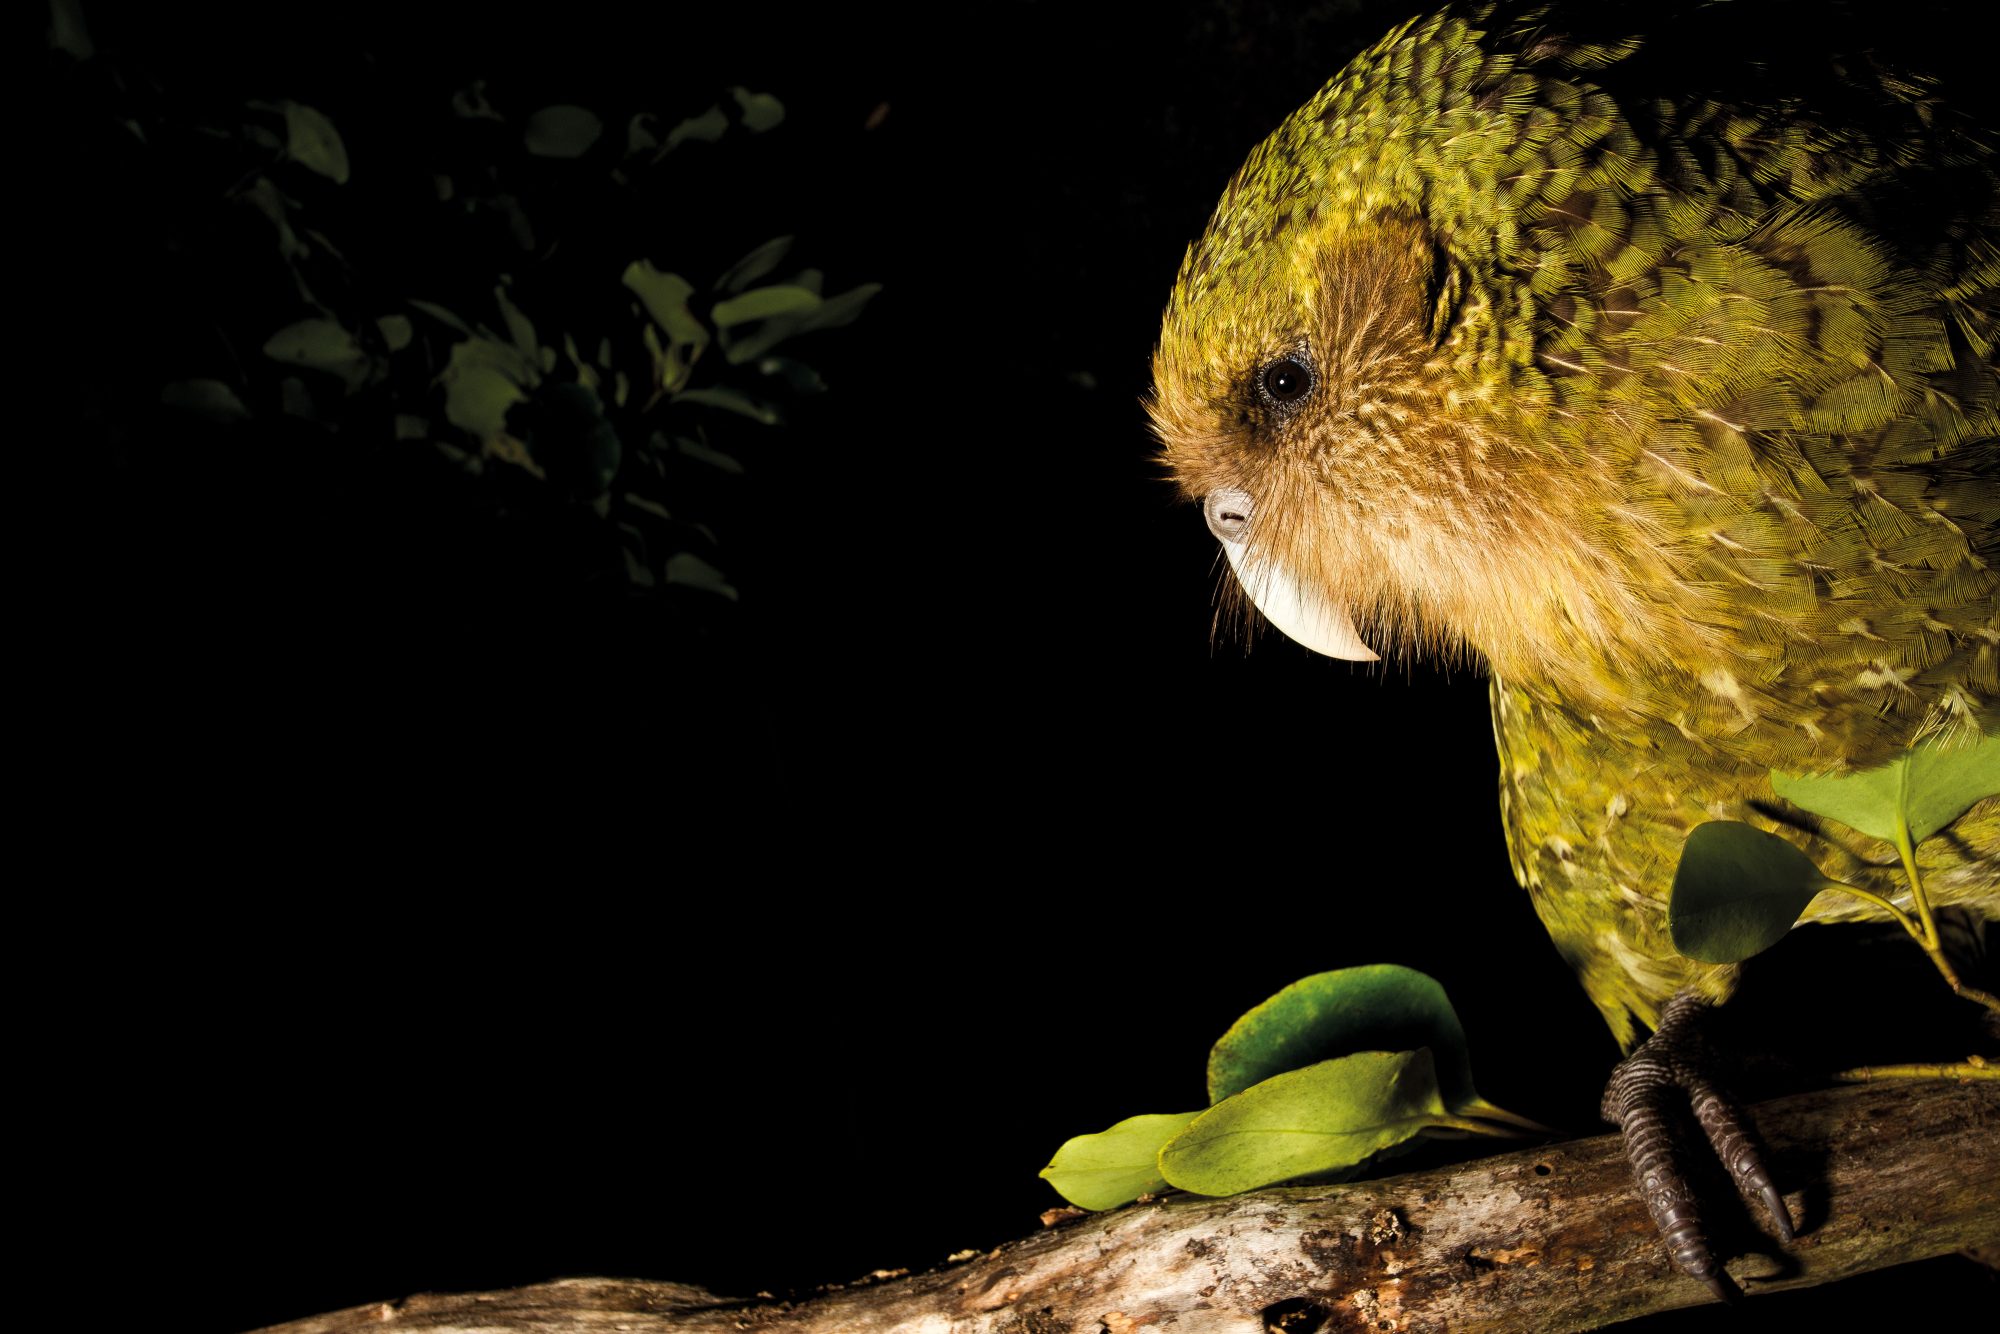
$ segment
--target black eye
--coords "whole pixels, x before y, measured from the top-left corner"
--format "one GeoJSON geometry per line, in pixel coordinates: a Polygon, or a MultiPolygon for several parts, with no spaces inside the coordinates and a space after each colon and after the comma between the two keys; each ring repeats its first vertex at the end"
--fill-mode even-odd
{"type": "Polygon", "coordinates": [[[1309,394],[1313,386],[1313,376],[1310,368],[1302,359],[1286,356],[1266,365],[1259,374],[1257,382],[1261,395],[1270,406],[1282,410],[1294,407],[1309,394]]]}

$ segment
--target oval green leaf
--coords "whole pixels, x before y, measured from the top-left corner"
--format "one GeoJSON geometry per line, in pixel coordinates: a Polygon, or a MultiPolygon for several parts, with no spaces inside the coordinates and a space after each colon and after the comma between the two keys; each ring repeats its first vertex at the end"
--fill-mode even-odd
{"type": "Polygon", "coordinates": [[[769,94],[753,93],[740,86],[730,90],[740,109],[744,127],[754,133],[761,133],[775,127],[783,121],[785,112],[782,104],[776,97],[769,94]]]}
{"type": "Polygon", "coordinates": [[[188,411],[220,425],[247,419],[252,415],[232,387],[221,381],[208,378],[198,378],[174,381],[164,386],[161,393],[162,405],[188,411]]]}
{"type": "Polygon", "coordinates": [[[712,317],[719,329],[779,316],[806,314],[816,310],[823,302],[818,295],[804,288],[784,285],[777,285],[755,289],[717,303],[712,310],[712,317]]]}
{"type": "Polygon", "coordinates": [[[1175,1187],[1207,1195],[1233,1194],[1308,1175],[1351,1167],[1431,1126],[1453,1124],[1439,1092],[1431,1052],[1423,1049],[1400,1052],[1358,1052],[1272,1077],[1210,1108],[1159,1151],[1161,1177],[1175,1187]]]}
{"type": "Polygon", "coordinates": [[[745,471],[742,463],[732,456],[696,438],[680,436],[675,438],[675,446],[682,454],[729,474],[740,475],[745,471]]]}
{"type": "Polygon", "coordinates": [[[1146,1194],[1167,1187],[1158,1167],[1159,1150],[1201,1114],[1192,1112],[1181,1114],[1151,1114],[1126,1118],[1100,1133],[1074,1137],[1065,1142],[1039,1175],[1073,1205],[1094,1211],[1115,1208],[1146,1194]]]}
{"type": "Polygon", "coordinates": [[[1706,963],[1736,963],[1762,952],[1784,936],[1819,891],[1833,885],[1803,852],[1784,839],[1739,822],[1714,820],[1695,827],[1686,840],[1671,891],[1668,921],[1674,946],[1682,955],[1706,963]]]}
{"type": "Polygon", "coordinates": [[[717,289],[733,293],[741,292],[752,283],[768,275],[783,259],[794,243],[794,238],[790,235],[777,237],[758,246],[738,261],[717,280],[717,289]]]}
{"type": "Polygon", "coordinates": [[[1894,844],[1905,827],[1912,842],[1919,842],[1947,827],[1975,802],[2000,793],[2000,737],[1984,736],[1972,745],[1945,746],[1933,742],[1911,749],[1887,765],[1856,773],[1834,776],[1796,776],[1774,772],[1771,779],[1778,794],[1805,809],[1894,844]]]}
{"type": "Polygon", "coordinates": [[[414,335],[413,325],[409,317],[398,314],[391,314],[378,317],[375,322],[387,348],[391,353],[403,350],[411,343],[414,335]]]}
{"type": "Polygon", "coordinates": [[[527,152],[535,156],[568,160],[581,156],[591,148],[603,132],[603,123],[595,113],[584,107],[564,104],[546,107],[529,116],[522,139],[527,152]]]}
{"type": "Polygon", "coordinates": [[[339,184],[345,184],[349,177],[349,160],[341,137],[329,118],[314,108],[288,100],[281,104],[286,121],[288,154],[303,166],[339,184]]]}
{"type": "Polygon", "coordinates": [[[826,298],[819,307],[808,316],[805,329],[816,330],[840,327],[855,321],[872,298],[882,290],[881,283],[865,283],[833,297],[826,298]]]}
{"type": "Polygon", "coordinates": [[[1358,1051],[1405,1051],[1423,1047],[1432,1051],[1440,1090],[1447,1104],[1459,1108],[1476,1099],[1463,1028],[1441,985],[1421,971],[1383,963],[1315,974],[1287,987],[1240,1017],[1211,1049],[1207,1074],[1210,1103],[1218,1103],[1276,1075],[1358,1051]]]}
{"type": "Polygon", "coordinates": [[[700,389],[686,391],[673,395],[671,401],[677,403],[695,403],[723,409],[749,417],[766,425],[777,425],[782,419],[782,415],[774,404],[755,398],[727,386],[712,386],[700,389]]]}
{"type": "Polygon", "coordinates": [[[353,386],[366,378],[369,359],[353,335],[337,322],[323,319],[307,319],[284,327],[272,335],[263,347],[265,355],[281,363],[313,369],[338,376],[353,386]]]}
{"type": "Polygon", "coordinates": [[[426,314],[462,334],[471,336],[473,332],[469,324],[449,309],[435,303],[417,299],[408,299],[407,304],[419,311],[426,314]]]}
{"type": "Polygon", "coordinates": [[[703,590],[734,601],[738,598],[738,590],[730,584],[721,570],[692,553],[681,552],[668,559],[663,568],[663,574],[666,582],[703,590]]]}

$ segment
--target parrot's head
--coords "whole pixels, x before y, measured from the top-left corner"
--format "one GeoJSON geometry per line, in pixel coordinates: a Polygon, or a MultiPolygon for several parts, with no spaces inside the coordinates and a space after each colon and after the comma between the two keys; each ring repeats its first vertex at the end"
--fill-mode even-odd
{"type": "Polygon", "coordinates": [[[1182,268],[1164,320],[1148,407],[1169,472],[1186,497],[1199,503],[1244,595],[1280,630],[1318,653],[1365,662],[1393,649],[1479,655],[1510,675],[1553,668],[1585,642],[1640,639],[1621,553],[1594,519],[1610,501],[1603,475],[1534,428],[1532,376],[1508,336],[1521,296],[1469,275],[1496,267],[1449,248],[1415,199],[1371,190],[1369,169],[1317,165],[1289,126],[1253,153],[1182,268]]]}

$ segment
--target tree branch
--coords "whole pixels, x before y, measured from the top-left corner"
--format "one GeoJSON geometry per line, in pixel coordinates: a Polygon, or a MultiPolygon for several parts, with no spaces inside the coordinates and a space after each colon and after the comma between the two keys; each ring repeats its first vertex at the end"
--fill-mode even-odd
{"type": "MultiPolygon", "coordinates": [[[[1291,1311],[1284,1329],[1559,1331],[1583,1329],[1711,1299],[1702,1285],[1673,1271],[1634,1191],[1618,1139],[1608,1135],[1369,1182],[1273,1190],[1223,1200],[1177,1195],[1058,1226],[940,1271],[829,1289],[797,1303],[730,1300],[680,1285],[609,1279],[568,1280],[497,1292],[413,1297],[275,1326],[265,1334],[340,1334],[449,1330],[456,1334],[684,1334],[745,1330],[861,1334],[1127,1334],[1167,1326],[1210,1334],[1258,1334],[1291,1311]]],[[[1879,1268],[2000,1242],[2000,1089],[1933,1082],[1843,1087],[1764,1103],[1755,1114],[1804,1233],[1789,1249],[1751,1231],[1746,1210],[1738,1221],[1749,1254],[1729,1267],[1750,1293],[1825,1283],[1879,1268]]]]}

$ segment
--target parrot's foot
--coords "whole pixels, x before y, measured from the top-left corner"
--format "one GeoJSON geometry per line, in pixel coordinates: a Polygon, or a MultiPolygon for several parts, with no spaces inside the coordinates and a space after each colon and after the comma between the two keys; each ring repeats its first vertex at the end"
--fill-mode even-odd
{"type": "Polygon", "coordinates": [[[1709,1076],[1716,1059],[1698,1029],[1709,1004],[1685,991],[1666,1004],[1657,1032],[1614,1069],[1600,1105],[1604,1119],[1620,1126],[1639,1191],[1678,1268],[1704,1283],[1724,1301],[1736,1301],[1742,1294],[1715,1254],[1686,1170],[1682,1119],[1675,1109],[1684,1099],[1745,1198],[1763,1201],[1782,1240],[1790,1241],[1795,1234],[1787,1208],[1766,1166],[1749,1121],[1709,1076]]]}

